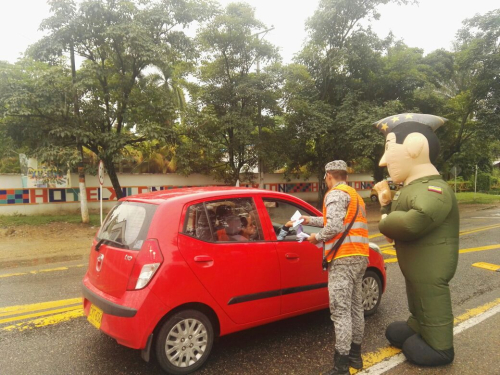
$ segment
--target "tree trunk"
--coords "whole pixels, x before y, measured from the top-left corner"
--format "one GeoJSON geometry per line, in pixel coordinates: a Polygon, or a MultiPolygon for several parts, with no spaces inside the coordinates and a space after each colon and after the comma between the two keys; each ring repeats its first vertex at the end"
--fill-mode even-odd
{"type": "Polygon", "coordinates": [[[377,161],[374,161],[373,170],[373,176],[375,183],[383,180],[384,175],[383,170],[383,168],[379,167],[377,161]]]}
{"type": "Polygon", "coordinates": [[[87,197],[85,179],[85,173],[83,161],[78,166],[79,181],[80,203],[81,211],[82,223],[88,224],[89,222],[89,214],[88,210],[87,197]]]}
{"type": "Polygon", "coordinates": [[[316,207],[320,210],[322,210],[324,197],[327,191],[327,187],[324,180],[324,170],[320,170],[317,176],[318,176],[318,200],[316,204],[316,207]]]}
{"type": "Polygon", "coordinates": [[[121,186],[118,179],[115,167],[113,162],[112,157],[108,157],[104,159],[103,160],[103,161],[115,192],[117,199],[118,200],[122,198],[123,197],[123,193],[121,189],[121,186]]]}

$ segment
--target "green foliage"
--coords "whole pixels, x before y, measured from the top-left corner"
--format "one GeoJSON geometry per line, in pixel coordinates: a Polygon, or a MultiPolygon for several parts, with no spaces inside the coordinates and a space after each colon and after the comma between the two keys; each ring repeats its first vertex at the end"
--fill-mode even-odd
{"type": "Polygon", "coordinates": [[[477,191],[488,192],[491,188],[492,177],[491,174],[487,173],[478,173],[477,178],[477,191]]]}
{"type": "Polygon", "coordinates": [[[56,147],[52,154],[66,147],[71,155],[78,145],[83,145],[103,160],[117,195],[122,195],[114,163],[119,160],[121,151],[128,145],[135,145],[148,140],[174,141],[174,123],[185,104],[181,89],[185,75],[190,71],[196,54],[193,42],[182,30],[190,24],[207,20],[213,13],[212,5],[202,0],[136,0],[132,1],[88,0],[77,3],[70,0],[50,0],[51,16],[43,22],[41,28],[48,34],[29,49],[27,58],[15,65],[3,67],[8,77],[8,94],[3,97],[5,112],[4,123],[13,139],[43,156],[48,148],[56,147]],[[76,73],[67,64],[67,54],[73,51],[84,60],[76,73]]]}
{"type": "Polygon", "coordinates": [[[495,195],[482,193],[467,192],[463,193],[456,193],[457,200],[459,204],[496,204],[500,203],[500,195],[495,195]]]}
{"type": "Polygon", "coordinates": [[[279,59],[277,49],[257,34],[266,27],[255,18],[253,8],[243,3],[229,5],[199,32],[197,40],[202,56],[201,64],[195,73],[199,84],[192,84],[190,92],[193,101],[180,128],[181,141],[176,151],[178,155],[178,167],[182,173],[202,172],[211,174],[220,180],[234,185],[240,174],[250,170],[257,165],[259,155],[263,155],[264,146],[263,135],[274,127],[273,114],[279,114],[278,101],[279,97],[276,71],[269,67],[279,59]],[[269,66],[259,72],[252,70],[260,63],[269,66]]]}

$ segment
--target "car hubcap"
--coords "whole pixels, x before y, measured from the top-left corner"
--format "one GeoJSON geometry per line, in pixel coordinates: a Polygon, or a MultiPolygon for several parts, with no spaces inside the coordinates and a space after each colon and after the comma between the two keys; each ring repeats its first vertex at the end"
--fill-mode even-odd
{"type": "Polygon", "coordinates": [[[379,297],[379,287],[377,281],[372,277],[367,277],[363,279],[362,286],[363,306],[365,311],[369,311],[375,307],[378,301],[379,297]]]}
{"type": "Polygon", "coordinates": [[[184,319],[176,324],[170,331],[167,336],[165,350],[168,360],[174,365],[178,367],[187,367],[196,363],[203,355],[206,349],[207,343],[207,331],[205,326],[199,321],[195,319],[184,319]]]}

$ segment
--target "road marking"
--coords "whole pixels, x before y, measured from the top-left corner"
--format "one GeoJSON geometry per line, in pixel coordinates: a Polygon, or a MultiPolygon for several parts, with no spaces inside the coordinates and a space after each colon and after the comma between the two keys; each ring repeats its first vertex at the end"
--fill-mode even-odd
{"type": "MultiPolygon", "coordinates": [[[[492,225],[464,231],[459,232],[460,236],[479,232],[497,228],[500,228],[500,224],[494,224],[496,225],[492,225]]],[[[391,247],[395,244],[392,243],[388,243],[388,244],[379,245],[380,249],[391,247]]],[[[380,233],[369,236],[370,240],[372,238],[383,236],[381,235],[383,234],[380,233]]]]}
{"type": "Polygon", "coordinates": [[[500,271],[500,265],[491,264],[491,263],[482,262],[479,262],[472,264],[472,266],[489,270],[494,271],[500,271]]]}
{"type": "Polygon", "coordinates": [[[77,305],[74,306],[66,307],[58,309],[32,313],[30,314],[0,319],[0,324],[9,323],[14,321],[25,320],[31,318],[43,316],[50,315],[58,313],[65,312],[77,309],[81,309],[81,306],[77,305]]]}
{"type": "Polygon", "coordinates": [[[42,327],[56,324],[71,320],[79,317],[83,317],[84,313],[83,308],[80,308],[46,317],[40,318],[26,322],[24,322],[2,328],[1,330],[7,331],[11,331],[15,330],[22,331],[30,329],[42,327]]]}
{"type": "MultiPolygon", "coordinates": [[[[466,249],[459,250],[459,254],[463,254],[472,252],[476,252],[490,250],[498,249],[500,248],[500,244],[494,244],[496,245],[491,245],[466,249]]],[[[393,263],[397,262],[397,258],[391,258],[387,259],[383,259],[385,263],[393,263]]],[[[385,253],[387,250],[382,251],[385,253]]]]}
{"type": "Polygon", "coordinates": [[[460,254],[472,252],[483,251],[487,250],[491,250],[500,248],[500,244],[497,244],[493,245],[479,247],[466,249],[464,249],[459,251],[460,254]]]}
{"type": "MultiPolygon", "coordinates": [[[[393,347],[386,347],[372,353],[362,354],[363,360],[368,366],[365,370],[359,371],[353,369],[349,370],[351,374],[366,375],[377,375],[382,374],[405,362],[406,360],[405,356],[401,353],[401,349],[393,347]],[[392,355],[388,355],[391,351],[392,348],[392,355]]],[[[454,323],[459,324],[453,328],[454,336],[478,324],[492,316],[500,312],[500,298],[492,302],[470,310],[455,319],[454,323]]]]}
{"type": "Polygon", "coordinates": [[[388,249],[390,250],[383,250],[382,253],[389,255],[396,256],[396,250],[392,249],[388,249]]]}
{"type": "Polygon", "coordinates": [[[48,269],[44,269],[32,271],[21,273],[15,273],[0,275],[0,278],[4,278],[9,277],[26,275],[31,274],[35,275],[41,273],[52,272],[69,270],[67,269],[72,268],[79,268],[87,266],[87,264],[81,264],[77,265],[64,267],[61,267],[48,269]]]}
{"type": "Polygon", "coordinates": [[[8,274],[0,275],[0,279],[1,278],[16,276],[25,275],[28,273],[11,273],[13,274],[8,274]]]}
{"type": "Polygon", "coordinates": [[[500,225],[498,224],[494,225],[490,225],[490,226],[473,229],[459,232],[459,235],[465,235],[479,232],[497,228],[500,228],[500,225]]]}
{"type": "Polygon", "coordinates": [[[39,303],[14,306],[0,308],[0,317],[22,314],[32,312],[45,310],[63,307],[82,303],[82,298],[74,298],[70,299],[61,300],[39,303]]]}

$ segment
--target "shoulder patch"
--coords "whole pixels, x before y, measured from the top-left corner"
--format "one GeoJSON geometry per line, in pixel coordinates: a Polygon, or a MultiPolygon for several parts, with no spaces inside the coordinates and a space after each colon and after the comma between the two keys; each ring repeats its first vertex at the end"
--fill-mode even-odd
{"type": "Polygon", "coordinates": [[[442,188],[437,186],[428,186],[428,191],[434,192],[440,194],[442,194],[442,188]]]}
{"type": "Polygon", "coordinates": [[[394,196],[393,201],[397,201],[401,193],[401,191],[397,191],[395,195],[394,196]]]}

